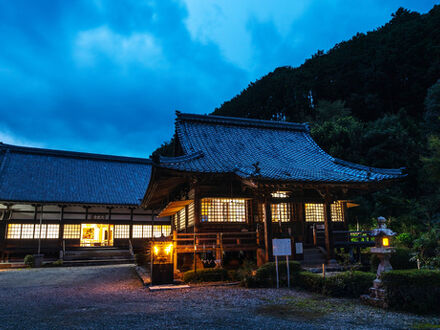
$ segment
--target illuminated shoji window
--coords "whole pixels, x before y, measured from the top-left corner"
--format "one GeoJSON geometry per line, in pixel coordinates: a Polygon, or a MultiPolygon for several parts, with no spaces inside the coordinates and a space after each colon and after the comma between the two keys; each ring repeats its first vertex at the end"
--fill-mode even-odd
{"type": "Polygon", "coordinates": [[[323,222],[324,220],[324,204],[320,203],[306,203],[305,206],[305,221],[308,222],[323,222]]]}
{"type": "Polygon", "coordinates": [[[343,202],[339,201],[335,201],[337,202],[332,203],[331,208],[331,215],[332,221],[337,222],[343,222],[344,220],[343,202]]]}
{"type": "Polygon", "coordinates": [[[66,224],[64,225],[63,234],[63,238],[66,239],[80,239],[80,234],[81,236],[80,229],[80,224],[66,224]]]}
{"type": "Polygon", "coordinates": [[[291,217],[290,216],[290,204],[288,203],[279,203],[277,204],[271,204],[272,217],[272,221],[275,222],[280,222],[278,221],[285,222],[289,222],[291,217]]]}
{"type": "Polygon", "coordinates": [[[9,239],[20,239],[21,235],[21,224],[8,224],[8,228],[7,237],[9,239]]]}
{"type": "Polygon", "coordinates": [[[171,226],[169,225],[162,225],[162,234],[166,237],[171,235],[171,226]]]}
{"type": "Polygon", "coordinates": [[[188,226],[190,227],[194,226],[195,221],[194,208],[194,203],[191,203],[188,207],[188,226]]]}
{"type": "Polygon", "coordinates": [[[185,229],[186,215],[186,210],[187,209],[183,208],[176,214],[178,215],[178,219],[177,226],[178,230],[182,230],[185,229]]]}
{"type": "Polygon", "coordinates": [[[22,239],[32,239],[34,235],[34,224],[22,224],[21,240],[22,239]]]}
{"type": "Polygon", "coordinates": [[[215,198],[203,198],[201,204],[201,222],[245,222],[246,220],[246,199],[237,199],[215,198]]]}
{"type": "Polygon", "coordinates": [[[135,238],[142,238],[142,225],[133,225],[132,228],[132,237],[135,238]]]}
{"type": "Polygon", "coordinates": [[[151,238],[152,236],[152,226],[150,225],[143,225],[143,238],[151,238]]]}
{"type": "Polygon", "coordinates": [[[279,191],[271,193],[271,196],[274,198],[287,198],[288,196],[288,192],[282,191],[279,191]]]}
{"type": "MultiPolygon", "coordinates": [[[[46,238],[47,229],[47,225],[46,224],[42,224],[41,227],[41,238],[44,239],[46,238]]],[[[35,227],[35,231],[34,238],[36,239],[40,238],[40,224],[36,224],[35,227]]]]}
{"type": "Polygon", "coordinates": [[[59,224],[48,224],[47,227],[47,234],[46,238],[49,239],[58,239],[59,237],[59,224]]]}
{"type": "Polygon", "coordinates": [[[115,225],[115,233],[114,238],[117,239],[128,239],[129,237],[130,226],[128,225],[115,225]]]}

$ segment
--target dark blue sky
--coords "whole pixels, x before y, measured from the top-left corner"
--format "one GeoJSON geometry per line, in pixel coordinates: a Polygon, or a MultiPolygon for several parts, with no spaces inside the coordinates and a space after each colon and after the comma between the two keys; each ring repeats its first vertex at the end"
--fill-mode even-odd
{"type": "Polygon", "coordinates": [[[163,142],[172,136],[175,110],[194,113],[208,113],[237,94],[251,82],[282,65],[298,66],[319,49],[329,50],[335,43],[348,39],[358,32],[365,32],[385,24],[400,6],[423,13],[427,12],[439,1],[417,0],[285,0],[249,0],[115,1],[111,0],[45,1],[0,0],[0,142],[90,152],[146,157],[163,142]]]}

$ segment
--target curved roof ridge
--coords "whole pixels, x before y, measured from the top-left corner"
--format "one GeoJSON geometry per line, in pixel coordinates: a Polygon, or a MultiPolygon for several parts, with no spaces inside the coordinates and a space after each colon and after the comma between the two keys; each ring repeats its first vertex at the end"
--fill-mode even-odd
{"type": "Polygon", "coordinates": [[[381,174],[392,175],[404,175],[403,171],[407,168],[403,167],[396,169],[380,168],[367,166],[343,160],[338,158],[334,158],[334,163],[348,167],[355,169],[381,174]]]}
{"type": "Polygon", "coordinates": [[[308,132],[310,130],[308,123],[300,123],[280,121],[268,120],[255,119],[247,118],[231,117],[212,115],[206,115],[183,113],[177,111],[176,114],[177,116],[176,121],[195,121],[207,123],[215,123],[249,127],[270,128],[282,129],[300,131],[308,132]]]}
{"type": "Polygon", "coordinates": [[[194,160],[200,158],[204,156],[204,153],[202,151],[198,151],[180,156],[173,157],[161,156],[160,157],[160,164],[165,164],[182,162],[194,160]]]}
{"type": "Polygon", "coordinates": [[[76,158],[89,159],[111,161],[121,162],[128,163],[135,163],[152,164],[151,160],[147,158],[142,158],[122,156],[100,154],[70,151],[51,149],[32,147],[21,146],[6,144],[0,142],[0,149],[7,150],[13,152],[29,154],[43,155],[63,157],[76,158]]]}

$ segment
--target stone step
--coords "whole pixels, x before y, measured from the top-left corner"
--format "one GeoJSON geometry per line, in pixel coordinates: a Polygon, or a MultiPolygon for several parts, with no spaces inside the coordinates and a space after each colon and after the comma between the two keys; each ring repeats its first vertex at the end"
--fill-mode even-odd
{"type": "Polygon", "coordinates": [[[65,261],[63,262],[63,266],[69,267],[84,266],[91,266],[106,265],[127,264],[134,264],[134,262],[133,258],[123,258],[121,259],[112,259],[90,260],[79,260],[65,261]]]}

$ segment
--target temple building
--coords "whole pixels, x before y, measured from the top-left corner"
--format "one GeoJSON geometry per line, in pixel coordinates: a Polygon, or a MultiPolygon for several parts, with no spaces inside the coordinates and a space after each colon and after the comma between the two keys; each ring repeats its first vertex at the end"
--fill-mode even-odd
{"type": "Polygon", "coordinates": [[[168,218],[156,219],[153,211],[140,207],[140,203],[148,185],[152,166],[150,160],[146,159],[111,156],[23,147],[0,144],[0,247],[3,259],[11,256],[37,253],[38,244],[41,252],[47,255],[58,255],[59,251],[82,247],[91,247],[114,246],[128,248],[130,239],[134,248],[141,249],[145,239],[170,235],[171,227],[168,218]]]}
{"type": "Polygon", "coordinates": [[[315,143],[306,124],[178,113],[175,124],[174,156],[149,159],[110,156],[22,147],[0,144],[0,237],[3,256],[15,253],[35,253],[38,243],[43,253],[54,253],[64,249],[105,246],[132,247],[139,250],[144,248],[145,241],[160,237],[172,237],[175,246],[176,266],[184,264],[183,256],[211,253],[218,263],[227,252],[246,252],[254,255],[260,264],[272,259],[272,238],[291,237],[293,254],[300,259],[302,246],[321,246],[326,252],[328,259],[332,258],[335,245],[335,232],[346,230],[347,210],[354,196],[379,189],[405,176],[401,169],[379,169],[347,162],[330,156],[315,143]]]}

